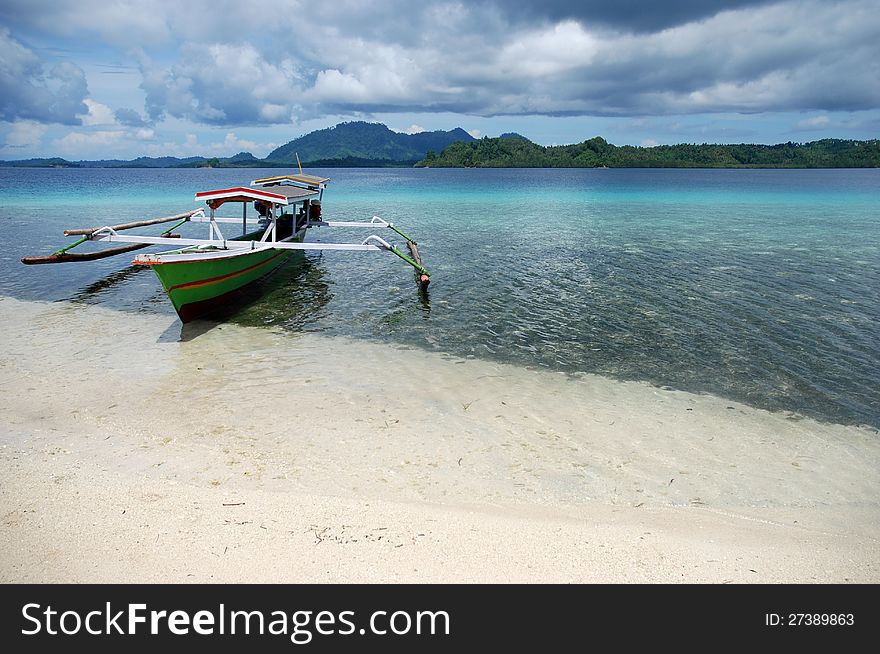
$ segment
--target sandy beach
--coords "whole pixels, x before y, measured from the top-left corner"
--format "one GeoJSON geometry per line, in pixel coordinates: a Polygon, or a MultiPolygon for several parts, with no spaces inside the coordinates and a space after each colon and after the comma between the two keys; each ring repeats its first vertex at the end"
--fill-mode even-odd
{"type": "Polygon", "coordinates": [[[0,582],[594,582],[805,583],[880,582],[880,436],[872,429],[821,423],[788,413],[770,413],[723,399],[590,376],[573,376],[336,337],[221,325],[183,328],[171,315],[119,312],[82,304],[25,302],[2,297],[0,315],[7,345],[0,354],[0,447],[4,469],[0,483],[0,582]]]}

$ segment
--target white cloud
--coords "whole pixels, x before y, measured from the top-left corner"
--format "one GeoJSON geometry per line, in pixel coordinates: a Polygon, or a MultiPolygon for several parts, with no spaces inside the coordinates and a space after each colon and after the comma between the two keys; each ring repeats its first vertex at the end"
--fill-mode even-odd
{"type": "Polygon", "coordinates": [[[80,37],[84,35],[98,36],[102,41],[126,47],[139,44],[165,42],[170,36],[169,25],[174,14],[177,3],[166,0],[155,0],[146,3],[139,0],[115,0],[108,2],[101,0],[54,0],[37,4],[30,0],[4,0],[7,12],[28,26],[54,35],[80,37]]]}
{"type": "MultiPolygon", "coordinates": [[[[328,53],[339,66],[329,67],[318,72],[312,86],[303,93],[303,101],[322,106],[350,105],[354,107],[391,105],[396,106],[412,106],[422,102],[433,93],[422,59],[418,54],[396,44],[366,43],[360,38],[348,39],[338,39],[332,53],[328,53]],[[363,56],[366,51],[370,56],[363,56]]],[[[429,59],[431,54],[425,53],[429,59]]]]}
{"type": "Polygon", "coordinates": [[[33,121],[19,121],[12,124],[9,133],[6,135],[5,146],[14,148],[31,147],[39,145],[43,136],[49,128],[47,126],[33,121]]]}
{"type": "Polygon", "coordinates": [[[19,119],[32,120],[46,123],[81,124],[78,116],[89,113],[84,101],[88,93],[84,72],[77,66],[68,62],[62,62],[55,65],[46,74],[42,60],[36,54],[16,40],[7,28],[0,28],[0,116],[0,120],[13,122],[19,119]]]}
{"type": "Polygon", "coordinates": [[[797,123],[796,128],[804,130],[820,130],[829,126],[831,122],[829,117],[825,115],[821,115],[819,116],[813,117],[802,120],[797,123]]]}
{"type": "Polygon", "coordinates": [[[234,132],[229,132],[226,135],[222,144],[218,144],[213,147],[227,153],[231,156],[243,151],[249,151],[262,147],[253,141],[238,138],[234,132]]]}
{"type": "Polygon", "coordinates": [[[601,44],[598,38],[590,33],[581,25],[572,21],[567,21],[522,35],[506,45],[497,58],[495,65],[499,67],[501,73],[513,76],[517,78],[553,75],[576,69],[583,69],[590,66],[593,60],[599,52],[601,44]]]}
{"type": "Polygon", "coordinates": [[[470,134],[473,138],[478,139],[481,137],[482,133],[480,129],[469,129],[471,130],[466,130],[468,134],[470,134]]]}
{"type": "Polygon", "coordinates": [[[291,122],[292,118],[292,107],[279,104],[267,103],[259,107],[259,122],[273,124],[291,122]]]}
{"type": "Polygon", "coordinates": [[[269,21],[254,2],[226,2],[158,0],[147,4],[133,0],[55,0],[46,8],[25,0],[7,0],[0,16],[66,38],[86,34],[118,47],[127,59],[132,51],[155,52],[155,63],[142,56],[141,69],[150,117],[167,115],[212,125],[279,124],[321,116],[444,110],[475,115],[519,114],[642,115],[733,111],[858,110],[880,107],[876,42],[880,24],[875,0],[844,0],[832,4],[818,0],[726,0],[720,3],[678,2],[660,9],[646,2],[636,11],[598,2],[466,2],[427,0],[414,6],[402,0],[384,0],[369,4],[345,0],[326,6],[305,6],[301,0],[277,0],[269,21]]]}
{"type": "Polygon", "coordinates": [[[300,95],[301,83],[295,66],[289,58],[275,63],[266,60],[253,45],[247,43],[240,45],[215,44],[205,47],[189,44],[185,45],[179,62],[166,69],[156,65],[143,55],[140,64],[148,112],[153,119],[160,119],[164,114],[210,124],[251,124],[289,122],[300,95]]]}
{"type": "Polygon", "coordinates": [[[649,138],[641,141],[640,146],[648,148],[659,146],[660,142],[654,139],[649,138]]]}
{"type": "Polygon", "coordinates": [[[83,150],[98,147],[111,147],[116,146],[125,135],[124,130],[101,130],[90,132],[70,132],[52,143],[64,153],[71,153],[75,154],[83,150]]]}
{"type": "Polygon", "coordinates": [[[274,143],[262,143],[248,139],[239,138],[234,132],[227,132],[221,141],[217,141],[206,143],[200,143],[196,134],[189,133],[185,135],[183,142],[171,141],[157,142],[153,139],[148,143],[142,145],[141,150],[150,156],[167,156],[188,157],[192,156],[217,157],[230,157],[241,152],[249,152],[258,158],[264,157],[279,144],[274,143]]]}
{"type": "Polygon", "coordinates": [[[113,110],[108,106],[88,98],[83,101],[88,109],[88,113],[81,118],[83,126],[108,125],[116,125],[116,119],[113,110]]]}
{"type": "Polygon", "coordinates": [[[421,133],[427,131],[425,128],[416,124],[413,124],[406,128],[400,128],[390,127],[389,129],[394,132],[412,135],[413,134],[421,133]]]}
{"type": "Polygon", "coordinates": [[[310,90],[310,94],[315,100],[340,103],[351,102],[358,103],[368,101],[370,97],[369,88],[352,74],[342,72],[336,69],[321,70],[317,75],[314,85],[310,90]]]}
{"type": "MultiPolygon", "coordinates": [[[[453,30],[441,22],[427,26],[428,32],[416,47],[403,40],[373,43],[363,36],[325,40],[333,45],[332,53],[319,43],[315,48],[321,61],[333,63],[318,70],[313,87],[304,94],[304,100],[341,111],[451,111],[481,115],[517,114],[584,115],[669,115],[690,113],[785,111],[808,108],[861,109],[880,106],[880,91],[875,44],[880,21],[867,0],[849,0],[844,8],[812,0],[785,0],[764,6],[746,6],[657,31],[622,33],[594,27],[588,21],[526,22],[515,29],[456,22],[453,30]]],[[[476,11],[472,6],[458,8],[464,18],[476,11]]]]}

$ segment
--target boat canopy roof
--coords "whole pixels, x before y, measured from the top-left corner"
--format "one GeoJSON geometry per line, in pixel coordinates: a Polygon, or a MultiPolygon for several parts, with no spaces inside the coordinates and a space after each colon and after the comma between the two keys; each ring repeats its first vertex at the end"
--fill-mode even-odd
{"type": "Polygon", "coordinates": [[[273,205],[285,205],[318,195],[316,190],[293,186],[272,185],[261,189],[240,187],[200,192],[195,193],[195,200],[205,200],[208,205],[216,208],[226,202],[244,202],[257,201],[273,205]]]}
{"type": "Polygon", "coordinates": [[[318,189],[323,188],[330,179],[322,177],[302,173],[298,174],[289,174],[259,179],[253,180],[250,186],[261,186],[285,184],[295,184],[305,186],[309,188],[318,189]]]}

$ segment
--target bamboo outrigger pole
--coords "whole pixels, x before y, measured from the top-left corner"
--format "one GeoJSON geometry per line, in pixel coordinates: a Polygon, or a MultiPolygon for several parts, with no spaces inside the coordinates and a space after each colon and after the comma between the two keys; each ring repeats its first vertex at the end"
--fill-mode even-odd
{"type": "MultiPolygon", "coordinates": [[[[109,226],[115,231],[119,231],[179,220],[185,219],[202,210],[197,209],[170,216],[140,221],[131,222],[118,225],[109,226]]],[[[103,229],[103,225],[99,227],[84,228],[64,230],[64,236],[90,235],[96,231],[103,229]]]]}
{"type": "Polygon", "coordinates": [[[411,258],[405,256],[394,248],[391,250],[396,254],[412,265],[416,272],[416,279],[420,289],[425,290],[430,282],[430,274],[423,266],[419,251],[417,242],[390,222],[387,226],[406,240],[406,242],[412,256],[411,258]]]}
{"type": "MultiPolygon", "coordinates": [[[[93,227],[67,230],[63,231],[66,236],[82,235],[80,239],[75,242],[60,249],[49,255],[26,256],[21,258],[21,263],[29,265],[85,261],[90,261],[105,258],[147,247],[151,244],[132,244],[83,253],[68,253],[69,250],[88,240],[93,233],[104,228],[102,227],[93,227]]],[[[180,221],[178,223],[161,233],[160,236],[171,238],[176,237],[170,233],[201,209],[197,209],[171,216],[110,226],[114,231],[118,231],[174,221],[180,221]]]]}

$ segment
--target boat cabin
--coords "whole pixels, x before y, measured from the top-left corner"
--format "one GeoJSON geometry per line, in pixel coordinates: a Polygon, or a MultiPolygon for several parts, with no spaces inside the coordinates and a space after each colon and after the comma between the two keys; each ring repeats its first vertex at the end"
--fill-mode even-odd
{"type": "MultiPolygon", "coordinates": [[[[231,202],[241,203],[242,207],[242,236],[248,235],[248,225],[257,223],[259,229],[273,228],[270,241],[280,241],[294,235],[306,226],[310,220],[320,220],[320,200],[324,186],[329,179],[323,178],[311,178],[317,181],[306,186],[304,180],[296,180],[299,184],[289,183],[292,176],[283,176],[276,178],[270,178],[271,182],[255,187],[239,187],[200,192],[195,194],[195,198],[206,203],[210,211],[209,220],[210,226],[208,238],[224,238],[216,225],[221,222],[231,222],[236,219],[218,217],[216,212],[225,204],[231,202]],[[256,213],[255,218],[249,218],[248,207],[252,203],[256,213]]],[[[265,180],[255,180],[254,184],[265,180]]]]}

